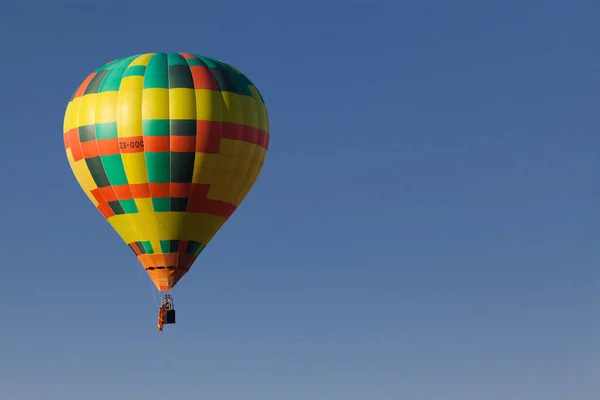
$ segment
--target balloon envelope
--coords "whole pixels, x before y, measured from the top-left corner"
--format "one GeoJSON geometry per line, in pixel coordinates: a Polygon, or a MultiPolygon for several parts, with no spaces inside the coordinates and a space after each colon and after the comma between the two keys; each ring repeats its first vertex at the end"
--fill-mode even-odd
{"type": "Polygon", "coordinates": [[[206,57],[182,53],[147,53],[115,60],[101,67],[89,75],[78,88],[68,104],[64,119],[64,142],[69,163],[78,182],[91,201],[135,254],[159,290],[171,290],[188,271],[199,254],[241,203],[252,188],[264,164],[270,139],[268,115],[262,96],[248,78],[228,64],[206,57]]]}

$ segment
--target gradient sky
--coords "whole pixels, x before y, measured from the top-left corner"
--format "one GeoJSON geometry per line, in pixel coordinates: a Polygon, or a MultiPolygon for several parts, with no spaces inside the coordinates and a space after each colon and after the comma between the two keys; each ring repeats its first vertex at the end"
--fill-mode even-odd
{"type": "Polygon", "coordinates": [[[229,400],[594,400],[600,399],[600,241],[599,184],[600,3],[596,0],[534,1],[433,0],[384,2],[186,1],[104,1],[93,4],[73,0],[5,3],[0,11],[0,41],[5,56],[0,64],[1,179],[0,214],[1,290],[5,303],[0,324],[0,398],[4,400],[145,400],[151,398],[229,400]],[[271,116],[272,142],[266,165],[253,191],[174,290],[179,323],[157,332],[155,289],[132,253],[89,202],[72,175],[63,149],[62,120],[70,95],[90,72],[112,59],[152,51],[192,52],[227,61],[245,73],[263,93],[271,116]]]}

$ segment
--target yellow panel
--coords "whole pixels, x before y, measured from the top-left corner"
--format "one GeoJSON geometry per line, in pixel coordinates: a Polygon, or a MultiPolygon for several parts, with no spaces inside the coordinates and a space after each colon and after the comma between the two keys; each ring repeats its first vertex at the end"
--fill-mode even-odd
{"type": "Polygon", "coordinates": [[[147,198],[142,199],[136,199],[134,200],[138,209],[138,213],[128,214],[131,218],[129,223],[132,228],[132,241],[150,241],[152,245],[153,249],[160,249],[160,243],[158,233],[158,223],[154,215],[151,199],[147,198]]]}
{"type": "Polygon", "coordinates": [[[220,92],[206,89],[195,89],[196,99],[196,111],[198,120],[221,121],[222,110],[223,106],[223,100],[220,92]]]}
{"type": "Polygon", "coordinates": [[[129,241],[126,241],[127,244],[137,241],[150,241],[152,243],[152,230],[147,227],[144,220],[140,214],[124,214],[126,223],[129,225],[129,230],[128,230],[130,237],[128,237],[129,241]]]}
{"type": "Polygon", "coordinates": [[[185,219],[186,213],[182,212],[160,212],[154,214],[157,221],[158,236],[160,240],[182,240],[181,236],[182,230],[182,224],[185,219]]]}
{"type": "Polygon", "coordinates": [[[223,104],[223,110],[222,121],[227,122],[239,124],[243,124],[244,122],[243,114],[242,109],[242,102],[240,98],[245,96],[229,92],[222,92],[223,104]]]}
{"type": "Polygon", "coordinates": [[[139,91],[143,89],[144,77],[142,76],[127,76],[122,79],[120,85],[119,92],[128,91],[128,90],[139,91]]]}
{"type": "Polygon", "coordinates": [[[263,106],[266,123],[265,131],[270,134],[271,130],[270,129],[270,121],[268,113],[266,109],[266,106],[263,106]]]}
{"type": "Polygon", "coordinates": [[[160,249],[160,225],[156,219],[156,213],[154,212],[154,208],[152,204],[152,199],[148,198],[144,199],[136,199],[135,203],[138,208],[138,213],[140,221],[139,225],[141,225],[146,231],[153,249],[160,249]]]}
{"type": "Polygon", "coordinates": [[[118,215],[114,215],[107,219],[110,224],[123,240],[127,244],[137,241],[145,241],[149,239],[146,237],[139,237],[138,232],[135,228],[136,223],[134,222],[136,214],[128,215],[130,214],[122,214],[118,215]]]}
{"type": "MultiPolygon", "coordinates": [[[[263,149],[263,148],[257,145],[251,143],[240,141],[238,141],[240,146],[239,150],[238,155],[244,157],[249,157],[253,158],[256,152],[261,151],[258,149],[263,149]]],[[[231,140],[229,139],[222,139],[225,140],[231,140]]]]}
{"type": "Polygon", "coordinates": [[[108,221],[127,244],[136,241],[150,241],[154,249],[160,249],[160,240],[183,240],[196,241],[206,244],[226,221],[224,217],[201,213],[188,213],[176,212],[154,213],[149,199],[135,199],[136,204],[140,212],[136,214],[126,214],[111,216],[108,221]]]}
{"type": "Polygon", "coordinates": [[[233,172],[235,169],[236,164],[238,160],[238,156],[235,156],[220,154],[219,159],[217,165],[217,169],[218,171],[222,171],[233,172]]]}
{"type": "Polygon", "coordinates": [[[218,154],[208,154],[196,152],[195,155],[194,168],[192,182],[198,184],[211,184],[213,180],[214,172],[216,168],[218,162],[219,156],[218,154]]]}
{"type": "Polygon", "coordinates": [[[249,168],[247,176],[242,187],[238,193],[237,192],[234,198],[233,197],[232,203],[237,205],[241,204],[252,188],[256,182],[256,181],[261,169],[261,166],[255,163],[252,163],[249,168]]]}
{"type": "Polygon", "coordinates": [[[255,102],[256,106],[256,110],[258,118],[257,126],[261,130],[269,132],[269,127],[268,118],[267,114],[266,107],[262,101],[258,92],[254,86],[249,86],[251,92],[252,92],[255,102]]]}
{"type": "Polygon", "coordinates": [[[268,116],[266,109],[266,107],[261,103],[257,110],[258,111],[259,123],[259,129],[269,133],[270,130],[268,116]]]}
{"type": "Polygon", "coordinates": [[[255,127],[259,127],[259,123],[258,110],[257,103],[255,99],[249,96],[240,96],[240,98],[243,110],[243,115],[244,125],[255,127]]]}
{"type": "Polygon", "coordinates": [[[218,163],[217,168],[214,172],[214,177],[207,196],[208,199],[226,201],[228,192],[228,186],[229,182],[232,177],[235,166],[235,162],[237,161],[237,157],[233,157],[221,155],[218,163]]]}
{"type": "Polygon", "coordinates": [[[65,133],[72,129],[77,127],[76,123],[80,102],[78,98],[68,103],[65,113],[65,116],[63,122],[63,132],[65,133]]]}
{"type": "Polygon", "coordinates": [[[245,142],[239,140],[229,139],[221,139],[220,144],[220,148],[219,153],[222,155],[237,156],[241,150],[242,147],[245,142]]]}
{"type": "Polygon", "coordinates": [[[97,99],[95,118],[96,123],[116,122],[117,105],[118,91],[110,91],[108,92],[103,92],[97,94],[97,99]]]}
{"type": "Polygon", "coordinates": [[[143,101],[141,111],[141,116],[144,120],[155,119],[170,119],[169,110],[169,89],[155,88],[143,89],[143,101]]]}
{"type": "Polygon", "coordinates": [[[133,62],[129,64],[129,67],[136,66],[147,66],[150,60],[155,53],[149,53],[140,56],[133,61],[133,62]]]}
{"type": "Polygon", "coordinates": [[[260,162],[264,159],[267,153],[267,150],[264,148],[260,146],[256,146],[255,149],[253,156],[254,156],[255,161],[260,162]]]}
{"type": "Polygon", "coordinates": [[[247,174],[249,169],[252,162],[250,159],[241,159],[238,164],[239,168],[239,173],[236,172],[232,174],[232,177],[228,184],[226,195],[224,201],[234,204],[239,205],[236,200],[240,195],[247,185],[249,177],[247,174]]]}
{"type": "Polygon", "coordinates": [[[169,89],[169,116],[171,119],[196,120],[196,103],[195,90],[193,89],[181,88],[169,89]]]}
{"type": "Polygon", "coordinates": [[[129,183],[132,184],[148,183],[148,177],[146,168],[145,155],[142,151],[138,153],[122,153],[121,156],[123,160],[124,167],[127,178],[129,183]]]}
{"type": "Polygon", "coordinates": [[[142,136],[142,120],[141,116],[142,102],[142,90],[141,86],[143,81],[137,77],[127,77],[122,80],[121,87],[118,93],[117,104],[117,120],[118,138],[142,136]]]}
{"type": "Polygon", "coordinates": [[[260,95],[258,92],[258,91],[254,85],[249,85],[248,87],[254,99],[260,103],[262,103],[260,95]]]}
{"type": "Polygon", "coordinates": [[[224,217],[201,213],[186,213],[184,228],[182,236],[183,240],[196,241],[206,244],[226,221],[224,217]]]}
{"type": "Polygon", "coordinates": [[[81,103],[78,114],[77,121],[77,126],[80,127],[86,125],[90,125],[95,123],[95,108],[96,104],[97,96],[96,94],[87,94],[82,97],[81,103]]]}
{"type": "MultiPolygon", "coordinates": [[[[224,154],[229,154],[234,145],[237,150],[237,155],[234,164],[233,162],[234,169],[231,175],[227,176],[223,175],[219,177],[227,180],[223,182],[215,181],[216,186],[209,195],[219,197],[220,200],[237,205],[241,204],[237,200],[248,185],[248,180],[253,178],[251,168],[254,161],[255,154],[264,148],[250,143],[228,139],[222,139],[221,144],[221,152],[224,154]],[[224,193],[220,192],[222,185],[224,188],[224,193]]],[[[229,168],[230,164],[224,167],[229,168]]]]}
{"type": "Polygon", "coordinates": [[[241,204],[244,199],[250,191],[255,183],[262,167],[261,163],[254,161],[249,165],[246,177],[244,180],[244,185],[232,200],[231,202],[237,205],[241,204]]]}

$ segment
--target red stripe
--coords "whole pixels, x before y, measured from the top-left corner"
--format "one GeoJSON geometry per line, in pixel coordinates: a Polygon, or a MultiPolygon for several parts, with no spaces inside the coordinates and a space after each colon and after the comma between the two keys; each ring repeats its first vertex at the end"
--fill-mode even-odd
{"type": "Polygon", "coordinates": [[[84,158],[82,151],[81,145],[79,141],[79,136],[78,129],[76,128],[68,131],[69,139],[69,143],[72,153],[74,161],[76,162],[84,158]]]}
{"type": "Polygon", "coordinates": [[[187,212],[205,213],[229,218],[238,207],[233,204],[227,203],[222,201],[206,199],[211,185],[205,184],[171,183],[151,184],[124,185],[94,189],[91,193],[99,204],[98,208],[103,214],[107,218],[114,214],[108,205],[108,202],[119,200],[125,200],[141,198],[156,198],[179,197],[188,199],[187,212]]]}
{"type": "Polygon", "coordinates": [[[144,151],[144,136],[136,136],[134,137],[128,137],[118,138],[119,149],[121,153],[129,154],[130,153],[138,153],[144,151]]]}
{"type": "Polygon", "coordinates": [[[169,186],[170,186],[170,197],[183,198],[187,198],[190,192],[192,184],[190,183],[179,183],[171,182],[169,186]]]}
{"type": "Polygon", "coordinates": [[[170,136],[144,136],[144,147],[142,150],[149,152],[168,152],[170,148],[170,136]]]}
{"type": "Polygon", "coordinates": [[[196,136],[180,136],[170,135],[170,152],[195,152],[196,142],[196,136]]]}
{"type": "Polygon", "coordinates": [[[132,192],[130,188],[130,185],[126,184],[124,185],[112,186],[115,195],[118,200],[123,200],[132,199],[133,197],[132,192]]]}
{"type": "Polygon", "coordinates": [[[201,199],[200,201],[192,202],[191,205],[188,201],[188,206],[187,211],[189,212],[204,213],[223,217],[227,219],[233,214],[237,207],[232,204],[216,200],[201,199]]]}
{"type": "Polygon", "coordinates": [[[152,198],[165,198],[170,197],[170,184],[168,183],[151,183],[149,184],[150,188],[150,193],[152,198]]]}
{"type": "Polygon", "coordinates": [[[202,66],[190,66],[190,71],[192,75],[193,80],[195,89],[206,89],[218,91],[219,89],[216,81],[212,73],[209,68],[202,66]]]}
{"type": "Polygon", "coordinates": [[[147,198],[151,197],[150,192],[150,188],[148,183],[143,183],[141,184],[129,184],[129,185],[133,198],[147,198]]]}
{"type": "Polygon", "coordinates": [[[141,256],[141,251],[139,249],[135,244],[131,243],[131,247],[135,253],[135,254],[139,256],[140,254],[141,256]]]}
{"type": "Polygon", "coordinates": [[[198,120],[197,125],[196,146],[195,148],[196,152],[215,154],[219,153],[220,149],[220,143],[222,131],[222,123],[217,121],[212,121],[198,120]]]}
{"type": "Polygon", "coordinates": [[[224,122],[222,124],[222,138],[237,140],[244,140],[244,129],[245,129],[244,125],[237,124],[224,122]]]}
{"type": "Polygon", "coordinates": [[[82,155],[83,153],[84,158],[90,158],[99,156],[99,150],[96,141],[88,141],[90,142],[85,142],[81,143],[82,155]]]}
{"type": "Polygon", "coordinates": [[[114,138],[110,139],[104,139],[95,141],[98,147],[100,155],[114,155],[120,153],[118,139],[114,138]]]}
{"type": "Polygon", "coordinates": [[[197,121],[197,137],[179,136],[140,136],[127,138],[94,140],[82,143],[79,142],[79,134],[77,128],[70,130],[64,134],[65,149],[71,148],[74,161],[101,155],[106,155],[139,153],[144,151],[153,152],[198,152],[210,154],[219,154],[221,139],[241,140],[268,149],[270,136],[267,132],[253,127],[232,123],[213,121],[197,121]]]}
{"type": "Polygon", "coordinates": [[[99,192],[103,198],[105,202],[110,202],[118,200],[116,193],[112,186],[107,187],[99,188],[99,192]]]}
{"type": "Polygon", "coordinates": [[[222,138],[225,138],[235,140],[239,140],[266,148],[267,146],[267,138],[268,134],[263,130],[254,127],[238,124],[226,122],[222,122],[222,138]]]}

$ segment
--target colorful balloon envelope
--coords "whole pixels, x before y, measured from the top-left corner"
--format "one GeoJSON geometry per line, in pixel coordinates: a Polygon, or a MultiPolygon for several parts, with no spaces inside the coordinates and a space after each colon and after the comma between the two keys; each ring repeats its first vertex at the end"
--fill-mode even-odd
{"type": "Polygon", "coordinates": [[[245,198],[255,183],[265,161],[270,138],[268,114],[262,96],[250,80],[234,67],[218,60],[185,53],[147,53],[124,58],[106,64],[89,75],[78,88],[68,104],[64,119],[64,142],[69,163],[78,182],[91,201],[135,254],[159,290],[171,290],[188,271],[198,256],[245,198]]]}

